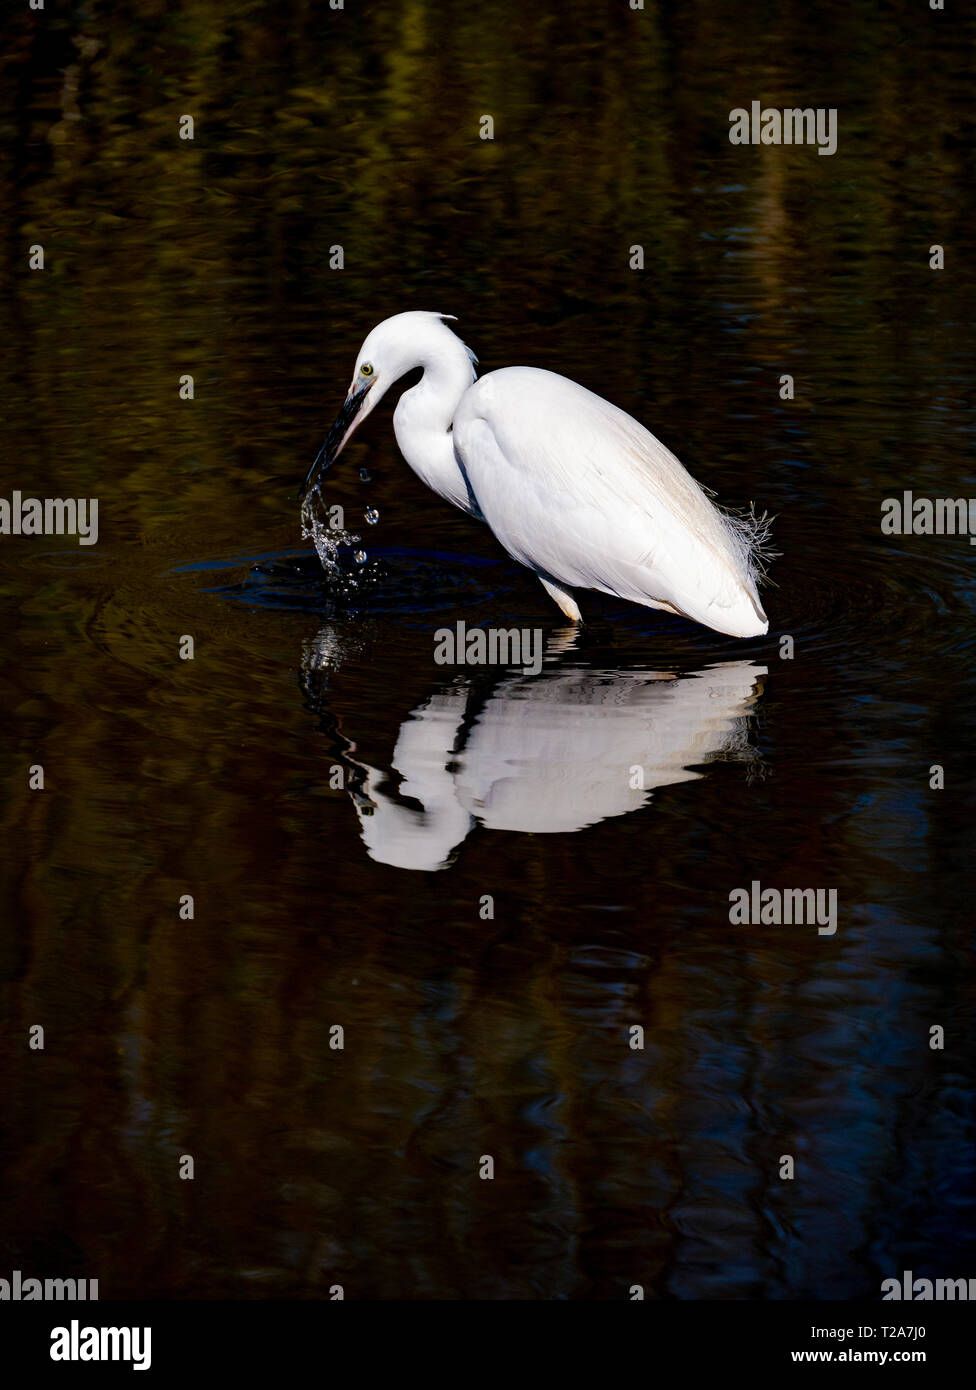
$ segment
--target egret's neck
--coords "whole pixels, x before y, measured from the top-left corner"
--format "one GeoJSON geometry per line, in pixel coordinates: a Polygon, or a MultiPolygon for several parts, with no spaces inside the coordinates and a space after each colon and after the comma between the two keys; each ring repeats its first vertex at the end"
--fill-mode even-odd
{"type": "Polygon", "coordinates": [[[452,430],[455,414],[462,397],[474,380],[473,366],[464,345],[448,331],[430,351],[421,351],[420,363],[424,373],[419,383],[401,397],[394,414],[394,428],[398,444],[405,459],[418,476],[437,493],[465,511],[477,513],[477,505],[455,455],[452,430]]]}

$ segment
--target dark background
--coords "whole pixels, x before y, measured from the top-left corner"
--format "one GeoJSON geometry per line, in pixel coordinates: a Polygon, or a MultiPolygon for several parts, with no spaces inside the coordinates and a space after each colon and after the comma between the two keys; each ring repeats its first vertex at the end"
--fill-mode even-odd
{"type": "Polygon", "coordinates": [[[0,536],[3,615],[0,1272],[99,1278],[101,1296],[324,1296],[338,1282],[350,1298],[624,1298],[635,1282],[652,1298],[875,1298],[885,1276],[968,1277],[974,1268],[973,551],[965,537],[882,537],[879,504],[886,495],[973,495],[974,20],[957,4],[681,3],[357,4],[88,0],[1,20],[0,495],[100,497],[100,542],[0,536]],[[519,362],[561,370],[641,418],[722,501],[777,513],[768,638],[738,643],[680,620],[585,594],[586,635],[569,640],[542,589],[478,526],[426,491],[398,456],[386,406],[362,429],[328,482],[370,558],[344,585],[327,587],[299,528],[295,491],[345,392],[362,338],[379,319],[411,307],[453,313],[485,371],[519,362]],[[457,621],[543,627],[554,643],[541,677],[435,666],[433,630],[457,621]],[[838,107],[839,151],[730,145],[728,111],[757,99],[767,106],[838,107]],[[839,930],[729,925],[728,894],[751,883],[838,889],[839,930]],[[427,738],[405,789],[391,766],[398,738],[427,738]],[[653,769],[645,796],[626,788],[633,763],[653,769]],[[45,246],[46,270],[27,270],[32,243],[45,246]],[[195,661],[178,660],[180,635],[195,636],[195,661]],[[27,767],[39,762],[47,787],[28,791],[27,767]],[[194,374],[195,400],[177,398],[181,373],[194,374]],[[778,1178],[782,1153],[797,1158],[796,1180],[778,1178]],[[795,376],[796,400],[779,399],[780,374],[795,376]]]}

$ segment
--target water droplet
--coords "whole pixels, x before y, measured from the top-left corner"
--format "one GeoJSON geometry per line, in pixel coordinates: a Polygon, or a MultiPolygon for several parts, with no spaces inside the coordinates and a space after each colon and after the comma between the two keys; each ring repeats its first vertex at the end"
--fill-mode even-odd
{"type": "Polygon", "coordinates": [[[356,562],[361,565],[365,563],[367,559],[367,553],[363,550],[357,550],[354,555],[356,562]]]}
{"type": "Polygon", "coordinates": [[[367,508],[365,511],[364,516],[367,523],[374,526],[379,520],[379,511],[375,508],[367,508]]]}
{"type": "Polygon", "coordinates": [[[301,532],[304,539],[312,539],[326,575],[333,580],[338,579],[341,572],[338,558],[340,546],[353,544],[358,541],[359,537],[333,527],[323,518],[321,496],[314,490],[303,504],[301,514],[301,532]]]}
{"type": "Polygon", "coordinates": [[[365,482],[371,481],[371,477],[366,467],[362,467],[359,472],[360,472],[360,478],[365,482]]]}

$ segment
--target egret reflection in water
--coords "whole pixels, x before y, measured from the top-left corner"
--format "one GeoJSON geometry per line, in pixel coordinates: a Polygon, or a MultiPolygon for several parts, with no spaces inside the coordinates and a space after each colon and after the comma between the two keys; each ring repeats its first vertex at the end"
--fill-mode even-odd
{"type": "Polygon", "coordinates": [[[644,807],[655,789],[699,778],[701,764],[725,756],[750,756],[748,723],[767,668],[747,660],[720,664],[685,674],[556,665],[535,676],[508,673],[486,692],[477,679],[461,678],[431,694],[402,720],[391,763],[391,774],[350,758],[356,775],[350,792],[360,819],[362,837],[371,859],[396,867],[426,871],[442,870],[474,826],[534,834],[571,832],[644,807]]]}

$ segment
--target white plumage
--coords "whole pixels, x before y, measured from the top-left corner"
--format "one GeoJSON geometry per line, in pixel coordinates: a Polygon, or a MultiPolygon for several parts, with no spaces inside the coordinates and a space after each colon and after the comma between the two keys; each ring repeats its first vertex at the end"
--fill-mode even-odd
{"type": "Polygon", "coordinates": [[[769,624],[756,591],[766,524],[751,517],[739,519],[719,510],[671,452],[631,416],[566,377],[532,367],[505,367],[475,381],[472,354],[437,314],[413,311],[384,320],[365,339],[346,403],[307,479],[311,487],[393,382],[418,365],[425,370],[420,382],[402,396],[394,415],[396,438],[406,461],[433,490],[470,514],[483,518],[511,557],[535,572],[565,614],[576,622],[581,615],[570,591],[584,587],[685,616],[725,634],[746,638],[766,633],[769,624]]]}

